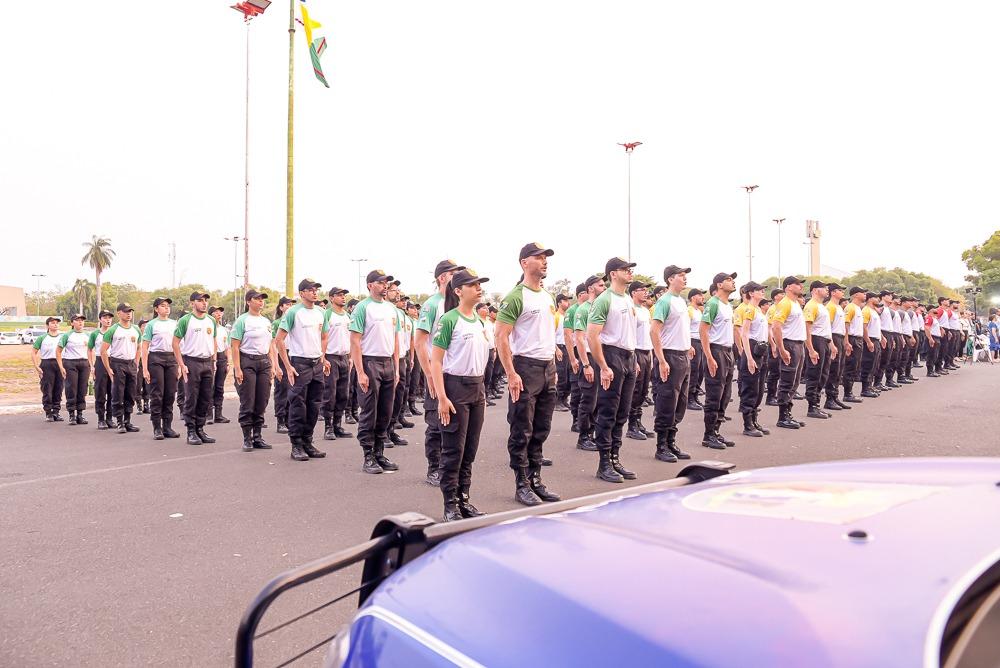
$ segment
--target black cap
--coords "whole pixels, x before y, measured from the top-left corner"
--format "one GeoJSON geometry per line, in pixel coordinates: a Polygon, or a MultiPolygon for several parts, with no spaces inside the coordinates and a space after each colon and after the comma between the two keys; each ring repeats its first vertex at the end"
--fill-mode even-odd
{"type": "Polygon", "coordinates": [[[630,262],[620,257],[613,257],[606,262],[605,271],[605,279],[609,278],[612,271],[620,270],[635,267],[636,263],[630,262]]]}
{"type": "Polygon", "coordinates": [[[849,295],[853,297],[856,294],[862,293],[866,293],[866,289],[856,286],[852,287],[851,287],[849,291],[849,295]]]}
{"type": "Polygon", "coordinates": [[[167,297],[156,297],[153,302],[153,307],[155,308],[164,303],[171,304],[173,303],[171,298],[167,297]]]}
{"type": "Polygon", "coordinates": [[[85,320],[85,316],[82,314],[77,313],[79,314],[74,314],[70,319],[70,321],[83,320],[85,320]]]}
{"type": "Polygon", "coordinates": [[[827,283],[826,287],[832,292],[835,290],[847,290],[846,286],[841,285],[835,282],[827,283]]]}
{"type": "Polygon", "coordinates": [[[248,302],[252,299],[259,298],[268,299],[269,296],[265,293],[260,292],[253,289],[249,289],[245,294],[245,302],[249,303],[248,302]]]}
{"type": "Polygon", "coordinates": [[[784,290],[780,288],[776,288],[771,290],[770,297],[771,300],[774,300],[777,295],[782,294],[783,294],[784,290]]]}
{"type": "Polygon", "coordinates": [[[107,316],[108,317],[113,317],[114,315],[115,314],[107,310],[101,310],[99,314],[99,319],[107,316]]]}
{"type": "Polygon", "coordinates": [[[446,259],[437,264],[434,271],[434,276],[436,280],[441,274],[451,271],[458,271],[466,268],[463,266],[459,265],[450,259],[446,259]]]}
{"type": "Polygon", "coordinates": [[[667,281],[669,280],[671,276],[682,273],[690,273],[692,268],[682,268],[675,265],[668,265],[664,270],[664,280],[667,281]]]}
{"type": "Polygon", "coordinates": [[[201,299],[207,299],[211,296],[207,293],[196,291],[191,293],[189,297],[189,301],[193,301],[201,299]]]}
{"type": "Polygon", "coordinates": [[[796,276],[787,276],[782,283],[782,287],[786,288],[791,285],[795,284],[802,285],[803,283],[802,279],[801,279],[796,276]]]}
{"type": "Polygon", "coordinates": [[[815,280],[810,283],[810,291],[818,288],[825,288],[827,284],[823,281],[815,280]]]}
{"type": "Polygon", "coordinates": [[[49,316],[45,321],[46,326],[51,323],[54,322],[61,322],[61,318],[53,316],[49,316]]]}
{"type": "Polygon", "coordinates": [[[548,257],[553,255],[554,251],[546,248],[537,242],[533,242],[525,245],[521,250],[519,256],[519,260],[522,260],[528,257],[539,255],[544,255],[548,257]]]}
{"type": "Polygon", "coordinates": [[[571,297],[570,296],[563,293],[560,293],[556,295],[555,299],[556,303],[557,303],[564,300],[570,301],[571,297]]]}
{"type": "Polygon", "coordinates": [[[348,301],[347,306],[349,308],[354,306],[358,304],[359,300],[353,298],[348,301]]]}
{"type": "Polygon", "coordinates": [[[134,308],[130,304],[123,302],[124,303],[119,303],[116,310],[119,312],[133,312],[134,308]]]}
{"type": "Polygon", "coordinates": [[[291,303],[297,303],[297,299],[285,296],[283,296],[279,299],[278,306],[280,306],[291,303]]]}
{"type": "Polygon", "coordinates": [[[338,295],[343,294],[348,294],[350,290],[341,288],[335,286],[330,289],[327,295],[331,297],[338,295]]]}
{"type": "Polygon", "coordinates": [[[451,279],[451,287],[457,287],[479,283],[488,282],[490,279],[486,277],[480,277],[474,270],[466,268],[456,272],[451,279]]]}
{"type": "Polygon", "coordinates": [[[214,314],[215,312],[220,311],[224,312],[225,311],[225,307],[216,305],[217,306],[212,306],[208,309],[208,313],[210,314],[214,314]]]}
{"type": "Polygon", "coordinates": [[[880,297],[891,296],[893,295],[892,291],[887,290],[883,290],[879,292],[878,296],[880,297]]]}
{"type": "Polygon", "coordinates": [[[381,281],[390,282],[393,280],[393,276],[387,274],[380,269],[369,271],[366,278],[366,283],[380,282],[381,281]]]}
{"type": "Polygon", "coordinates": [[[697,288],[693,288],[687,293],[687,298],[690,299],[698,295],[705,295],[704,291],[697,288]]]}
{"type": "Polygon", "coordinates": [[[389,281],[389,286],[392,287],[398,287],[401,285],[401,281],[399,279],[396,279],[389,281]]]}
{"type": "Polygon", "coordinates": [[[867,292],[866,293],[866,300],[869,300],[873,298],[878,298],[879,296],[878,294],[870,291],[869,291],[867,292]]]}
{"type": "Polygon", "coordinates": [[[143,318],[139,320],[138,325],[140,328],[144,325],[148,323],[150,321],[147,319],[143,318]]]}
{"type": "Polygon", "coordinates": [[[599,274],[596,274],[589,277],[585,280],[583,284],[585,288],[589,289],[589,287],[599,282],[603,283],[605,277],[599,274]]]}
{"type": "Polygon", "coordinates": [[[764,290],[767,286],[751,281],[750,281],[741,287],[741,293],[747,293],[759,290],[764,290]]]}
{"type": "Polygon", "coordinates": [[[734,279],[738,276],[736,272],[730,273],[726,273],[722,272],[715,275],[712,281],[713,285],[718,285],[729,277],[734,279]]]}
{"type": "Polygon", "coordinates": [[[492,313],[497,313],[498,311],[497,307],[495,305],[491,304],[489,307],[489,311],[492,313]]]}
{"type": "Polygon", "coordinates": [[[318,282],[310,278],[303,278],[298,285],[298,291],[302,291],[309,290],[313,288],[319,288],[323,286],[318,282]]]}
{"type": "Polygon", "coordinates": [[[582,293],[586,293],[587,291],[587,286],[583,283],[576,285],[575,291],[575,295],[577,295],[577,296],[582,293]]]}
{"type": "Polygon", "coordinates": [[[638,290],[643,288],[647,288],[651,287],[650,285],[641,281],[632,281],[628,287],[628,293],[631,294],[638,290]]]}

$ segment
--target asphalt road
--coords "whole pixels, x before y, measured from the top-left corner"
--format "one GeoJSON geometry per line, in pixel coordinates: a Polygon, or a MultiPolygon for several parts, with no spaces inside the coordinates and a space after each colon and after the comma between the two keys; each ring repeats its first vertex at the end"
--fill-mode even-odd
{"type": "MultiPolygon", "coordinates": [[[[249,601],[273,574],[367,539],[372,527],[381,516],[413,509],[437,518],[441,509],[440,492],[424,483],[422,424],[403,432],[412,444],[386,452],[402,469],[397,473],[371,477],[360,472],[360,449],[354,439],[318,443],[330,456],[302,464],[289,460],[287,438],[265,431],[275,450],[241,453],[236,423],[207,428],[220,442],[196,448],[177,440],[154,442],[146,420],[140,434],[124,435],[44,422],[38,414],[0,418],[0,666],[217,666],[232,665],[234,631],[249,601]]],[[[825,421],[809,420],[807,428],[794,432],[775,429],[764,440],[735,436],[737,445],[723,453],[700,447],[701,413],[689,413],[681,429],[680,444],[697,459],[724,459],[743,469],[830,459],[908,456],[995,456],[1000,454],[998,403],[1000,367],[980,365],[893,391],[825,421]]],[[[490,408],[476,466],[472,500],[484,511],[513,510],[513,479],[507,464],[505,407],[490,408]]],[[[567,413],[557,413],[546,451],[556,464],[544,472],[545,481],[565,498],[614,488],[595,479],[596,455],[575,450],[567,413]]],[[[258,642],[259,665],[273,665],[326,636],[349,617],[356,601],[353,597],[296,626],[258,642]]],[[[358,570],[330,577],[274,606],[263,624],[266,628],[357,586],[358,570]]],[[[676,476],[682,465],[655,462],[653,442],[626,441],[622,461],[640,474],[635,484],[676,476]]],[[[763,424],[774,424],[777,409],[765,409],[763,424]]],[[[316,665],[322,653],[316,652],[300,665],[316,665]]],[[[739,432],[736,419],[723,430],[731,436],[739,432]]],[[[796,412],[801,418],[806,408],[797,401],[796,412]]]]}

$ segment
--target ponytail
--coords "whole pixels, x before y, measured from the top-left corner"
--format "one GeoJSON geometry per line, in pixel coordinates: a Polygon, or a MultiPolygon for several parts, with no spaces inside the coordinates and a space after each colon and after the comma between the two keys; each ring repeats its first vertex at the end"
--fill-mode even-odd
{"type": "Polygon", "coordinates": [[[459,299],[455,293],[455,289],[451,281],[449,281],[445,293],[443,311],[446,312],[458,307],[459,303],[459,299]]]}

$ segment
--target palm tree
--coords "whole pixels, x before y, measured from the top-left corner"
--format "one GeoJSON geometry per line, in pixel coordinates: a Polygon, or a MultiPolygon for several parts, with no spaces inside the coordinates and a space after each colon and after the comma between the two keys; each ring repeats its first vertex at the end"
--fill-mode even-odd
{"type": "Polygon", "coordinates": [[[95,271],[96,279],[97,310],[100,312],[102,305],[101,282],[101,275],[110,265],[115,255],[115,251],[112,250],[110,240],[104,237],[99,237],[93,234],[91,242],[84,242],[83,244],[87,250],[85,254],[81,260],[81,264],[87,264],[95,271]]]}
{"type": "Polygon", "coordinates": [[[94,293],[94,284],[84,279],[77,279],[71,290],[74,296],[78,299],[79,305],[79,313],[84,314],[84,304],[90,300],[94,293]]]}

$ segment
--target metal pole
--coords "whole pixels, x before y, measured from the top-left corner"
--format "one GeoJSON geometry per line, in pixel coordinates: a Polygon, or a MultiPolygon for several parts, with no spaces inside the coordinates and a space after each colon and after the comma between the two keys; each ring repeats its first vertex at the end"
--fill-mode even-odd
{"type": "Polygon", "coordinates": [[[777,276],[780,282],[781,278],[781,226],[784,221],[785,223],[785,217],[780,219],[772,219],[773,223],[774,221],[778,227],[778,265],[777,276]]]}
{"type": "Polygon", "coordinates": [[[294,162],[293,143],[294,111],[294,66],[295,0],[290,0],[289,15],[288,102],[287,137],[286,207],[286,240],[285,295],[293,295],[294,257],[294,221],[293,217],[294,205],[293,192],[294,162]]]}
{"type": "Polygon", "coordinates": [[[32,274],[32,277],[36,277],[36,316],[40,316],[40,278],[48,276],[44,274],[32,274]]]}
{"type": "Polygon", "coordinates": [[[358,272],[357,293],[356,293],[360,298],[361,292],[361,263],[367,261],[366,257],[359,259],[351,259],[352,262],[356,262],[358,266],[358,272]]]}
{"type": "Polygon", "coordinates": [[[627,161],[627,201],[628,237],[628,241],[627,245],[629,262],[632,257],[631,250],[631,151],[626,151],[627,161]]]}
{"type": "Polygon", "coordinates": [[[234,240],[234,307],[233,316],[234,320],[239,314],[238,301],[238,295],[239,285],[238,280],[239,276],[238,271],[238,251],[239,237],[235,237],[234,240]]]}
{"type": "Polygon", "coordinates": [[[751,185],[747,186],[743,186],[747,193],[748,197],[748,260],[749,264],[748,269],[748,280],[752,280],[752,222],[751,199],[752,192],[760,186],[756,185],[751,185]]]}
{"type": "Polygon", "coordinates": [[[246,76],[245,125],[245,209],[244,232],[244,292],[249,288],[249,247],[248,243],[249,233],[249,80],[250,58],[250,23],[246,20],[246,76]]]}

